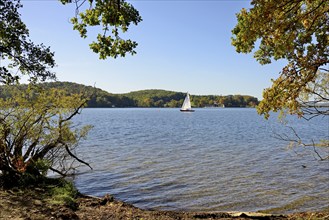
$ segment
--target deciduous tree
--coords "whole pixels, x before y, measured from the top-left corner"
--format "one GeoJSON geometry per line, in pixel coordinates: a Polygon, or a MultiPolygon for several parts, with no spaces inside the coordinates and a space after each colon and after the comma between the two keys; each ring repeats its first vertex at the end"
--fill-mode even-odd
{"type": "Polygon", "coordinates": [[[21,19],[18,9],[22,6],[18,0],[1,0],[0,5],[0,64],[6,63],[6,65],[0,65],[0,83],[9,84],[20,81],[19,80],[22,75],[28,75],[31,82],[32,81],[43,81],[47,79],[55,79],[55,75],[50,69],[55,66],[54,53],[50,51],[50,48],[43,45],[44,44],[38,45],[34,44],[29,38],[29,31],[21,19]]]}
{"type": "Polygon", "coordinates": [[[75,160],[88,166],[90,165],[80,159],[75,155],[74,150],[80,139],[85,137],[91,126],[86,126],[79,128],[72,129],[72,124],[71,120],[75,115],[79,114],[81,109],[85,104],[87,100],[77,94],[67,96],[64,90],[53,89],[43,90],[34,87],[25,91],[16,90],[12,98],[4,99],[0,99],[0,170],[7,181],[13,181],[18,180],[22,177],[28,175],[38,176],[46,173],[50,169],[63,175],[70,171],[71,167],[67,162],[75,160]]]}
{"type": "MultiPolygon", "coordinates": [[[[264,90],[263,94],[263,98],[258,107],[258,112],[268,118],[271,111],[281,111],[281,113],[295,114],[308,120],[320,115],[328,118],[329,114],[329,82],[328,78],[329,72],[328,66],[329,60],[329,2],[325,0],[251,0],[251,10],[243,9],[237,15],[238,23],[232,31],[233,35],[232,39],[232,43],[238,52],[247,53],[254,51],[254,56],[260,64],[269,64],[274,60],[285,59],[288,63],[282,70],[278,78],[273,80],[272,86],[264,90]]],[[[311,143],[305,144],[295,131],[295,139],[285,137],[280,139],[289,140],[293,146],[322,147],[322,149],[327,149],[326,156],[321,156],[317,150],[314,150],[321,160],[325,159],[329,159],[329,140],[322,140],[316,143],[313,139],[311,143]]]]}
{"type": "MultiPolygon", "coordinates": [[[[268,64],[275,60],[284,59],[289,62],[282,70],[278,78],[274,80],[272,86],[264,90],[263,99],[258,108],[259,113],[264,114],[268,119],[270,111],[288,110],[288,113],[304,116],[303,106],[300,100],[301,94],[311,93],[321,99],[325,102],[329,102],[328,96],[322,96],[309,89],[309,84],[316,82],[319,75],[318,72],[321,71],[325,74],[329,74],[328,66],[329,60],[329,2],[325,0],[270,0],[268,1],[256,0],[251,1],[252,7],[250,10],[243,9],[237,15],[238,24],[232,31],[233,35],[232,39],[232,43],[238,52],[249,53],[253,51],[257,45],[258,49],[254,52],[254,56],[260,64],[268,64]]],[[[323,88],[328,93],[329,85],[327,84],[323,88]]],[[[328,111],[323,114],[329,115],[328,111]]]]}
{"type": "Polygon", "coordinates": [[[50,70],[55,66],[54,53],[50,51],[50,48],[43,45],[36,45],[29,38],[29,30],[23,22],[18,11],[22,6],[19,0],[0,0],[0,84],[4,84],[12,87],[19,82],[22,75],[27,75],[30,82],[29,87],[22,90],[16,90],[10,97],[4,98],[0,98],[0,172],[2,179],[6,182],[18,182],[26,176],[40,176],[45,173],[50,169],[63,175],[72,167],[67,167],[67,162],[75,160],[81,163],[88,164],[77,157],[74,152],[75,147],[81,138],[85,137],[90,127],[88,126],[77,129],[73,129],[71,120],[74,116],[80,113],[81,108],[85,105],[86,101],[81,95],[66,95],[65,91],[55,89],[45,90],[37,86],[38,82],[56,79],[55,74],[50,70]]]}

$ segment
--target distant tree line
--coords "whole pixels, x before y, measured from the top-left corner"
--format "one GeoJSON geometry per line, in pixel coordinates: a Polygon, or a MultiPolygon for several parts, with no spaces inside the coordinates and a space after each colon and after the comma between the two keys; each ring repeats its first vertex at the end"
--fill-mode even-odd
{"type": "MultiPolygon", "coordinates": [[[[136,91],[123,94],[112,94],[100,89],[91,86],[87,86],[80,84],[68,82],[51,82],[49,83],[43,83],[41,86],[45,88],[51,88],[64,89],[67,93],[67,95],[74,94],[82,94],[90,99],[89,100],[86,107],[95,108],[124,107],[181,107],[186,94],[181,92],[168,91],[164,90],[155,90],[157,89],[136,91]]],[[[192,107],[253,107],[257,106],[259,102],[256,97],[245,95],[230,95],[226,96],[204,95],[200,96],[196,95],[191,95],[192,107]]],[[[0,86],[0,98],[6,98],[11,97],[13,91],[13,86],[0,86]]],[[[18,85],[19,89],[23,90],[27,89],[27,85],[18,85]]]]}

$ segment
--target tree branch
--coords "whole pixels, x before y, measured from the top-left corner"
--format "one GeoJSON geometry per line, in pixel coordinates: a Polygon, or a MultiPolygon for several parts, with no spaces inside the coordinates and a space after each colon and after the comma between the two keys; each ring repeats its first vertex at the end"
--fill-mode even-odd
{"type": "Polygon", "coordinates": [[[62,143],[65,147],[66,150],[68,154],[79,162],[86,165],[87,166],[92,170],[93,168],[86,162],[80,159],[75,155],[71,152],[67,144],[66,143],[62,143]]]}
{"type": "Polygon", "coordinates": [[[52,167],[49,167],[50,170],[59,174],[64,177],[68,175],[67,174],[60,171],[52,167]]]}

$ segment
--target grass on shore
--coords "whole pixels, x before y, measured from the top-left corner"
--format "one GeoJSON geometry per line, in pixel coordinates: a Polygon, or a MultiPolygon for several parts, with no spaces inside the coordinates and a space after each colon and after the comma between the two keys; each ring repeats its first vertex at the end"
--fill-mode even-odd
{"type": "Polygon", "coordinates": [[[51,204],[59,205],[63,205],[68,207],[72,209],[77,209],[77,204],[76,199],[78,195],[78,191],[75,187],[73,183],[66,180],[62,178],[50,178],[42,176],[37,177],[29,176],[25,176],[15,184],[9,185],[3,185],[2,177],[0,174],[0,188],[14,192],[18,195],[24,196],[26,194],[34,193],[39,190],[41,198],[39,199],[45,200],[51,204]]]}

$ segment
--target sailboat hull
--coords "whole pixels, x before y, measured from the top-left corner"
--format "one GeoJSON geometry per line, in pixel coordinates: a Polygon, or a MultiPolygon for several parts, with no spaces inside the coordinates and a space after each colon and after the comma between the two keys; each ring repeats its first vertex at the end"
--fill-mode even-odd
{"type": "Polygon", "coordinates": [[[179,110],[182,112],[194,112],[196,110],[189,109],[191,110],[185,109],[187,110],[181,109],[179,110]]]}

